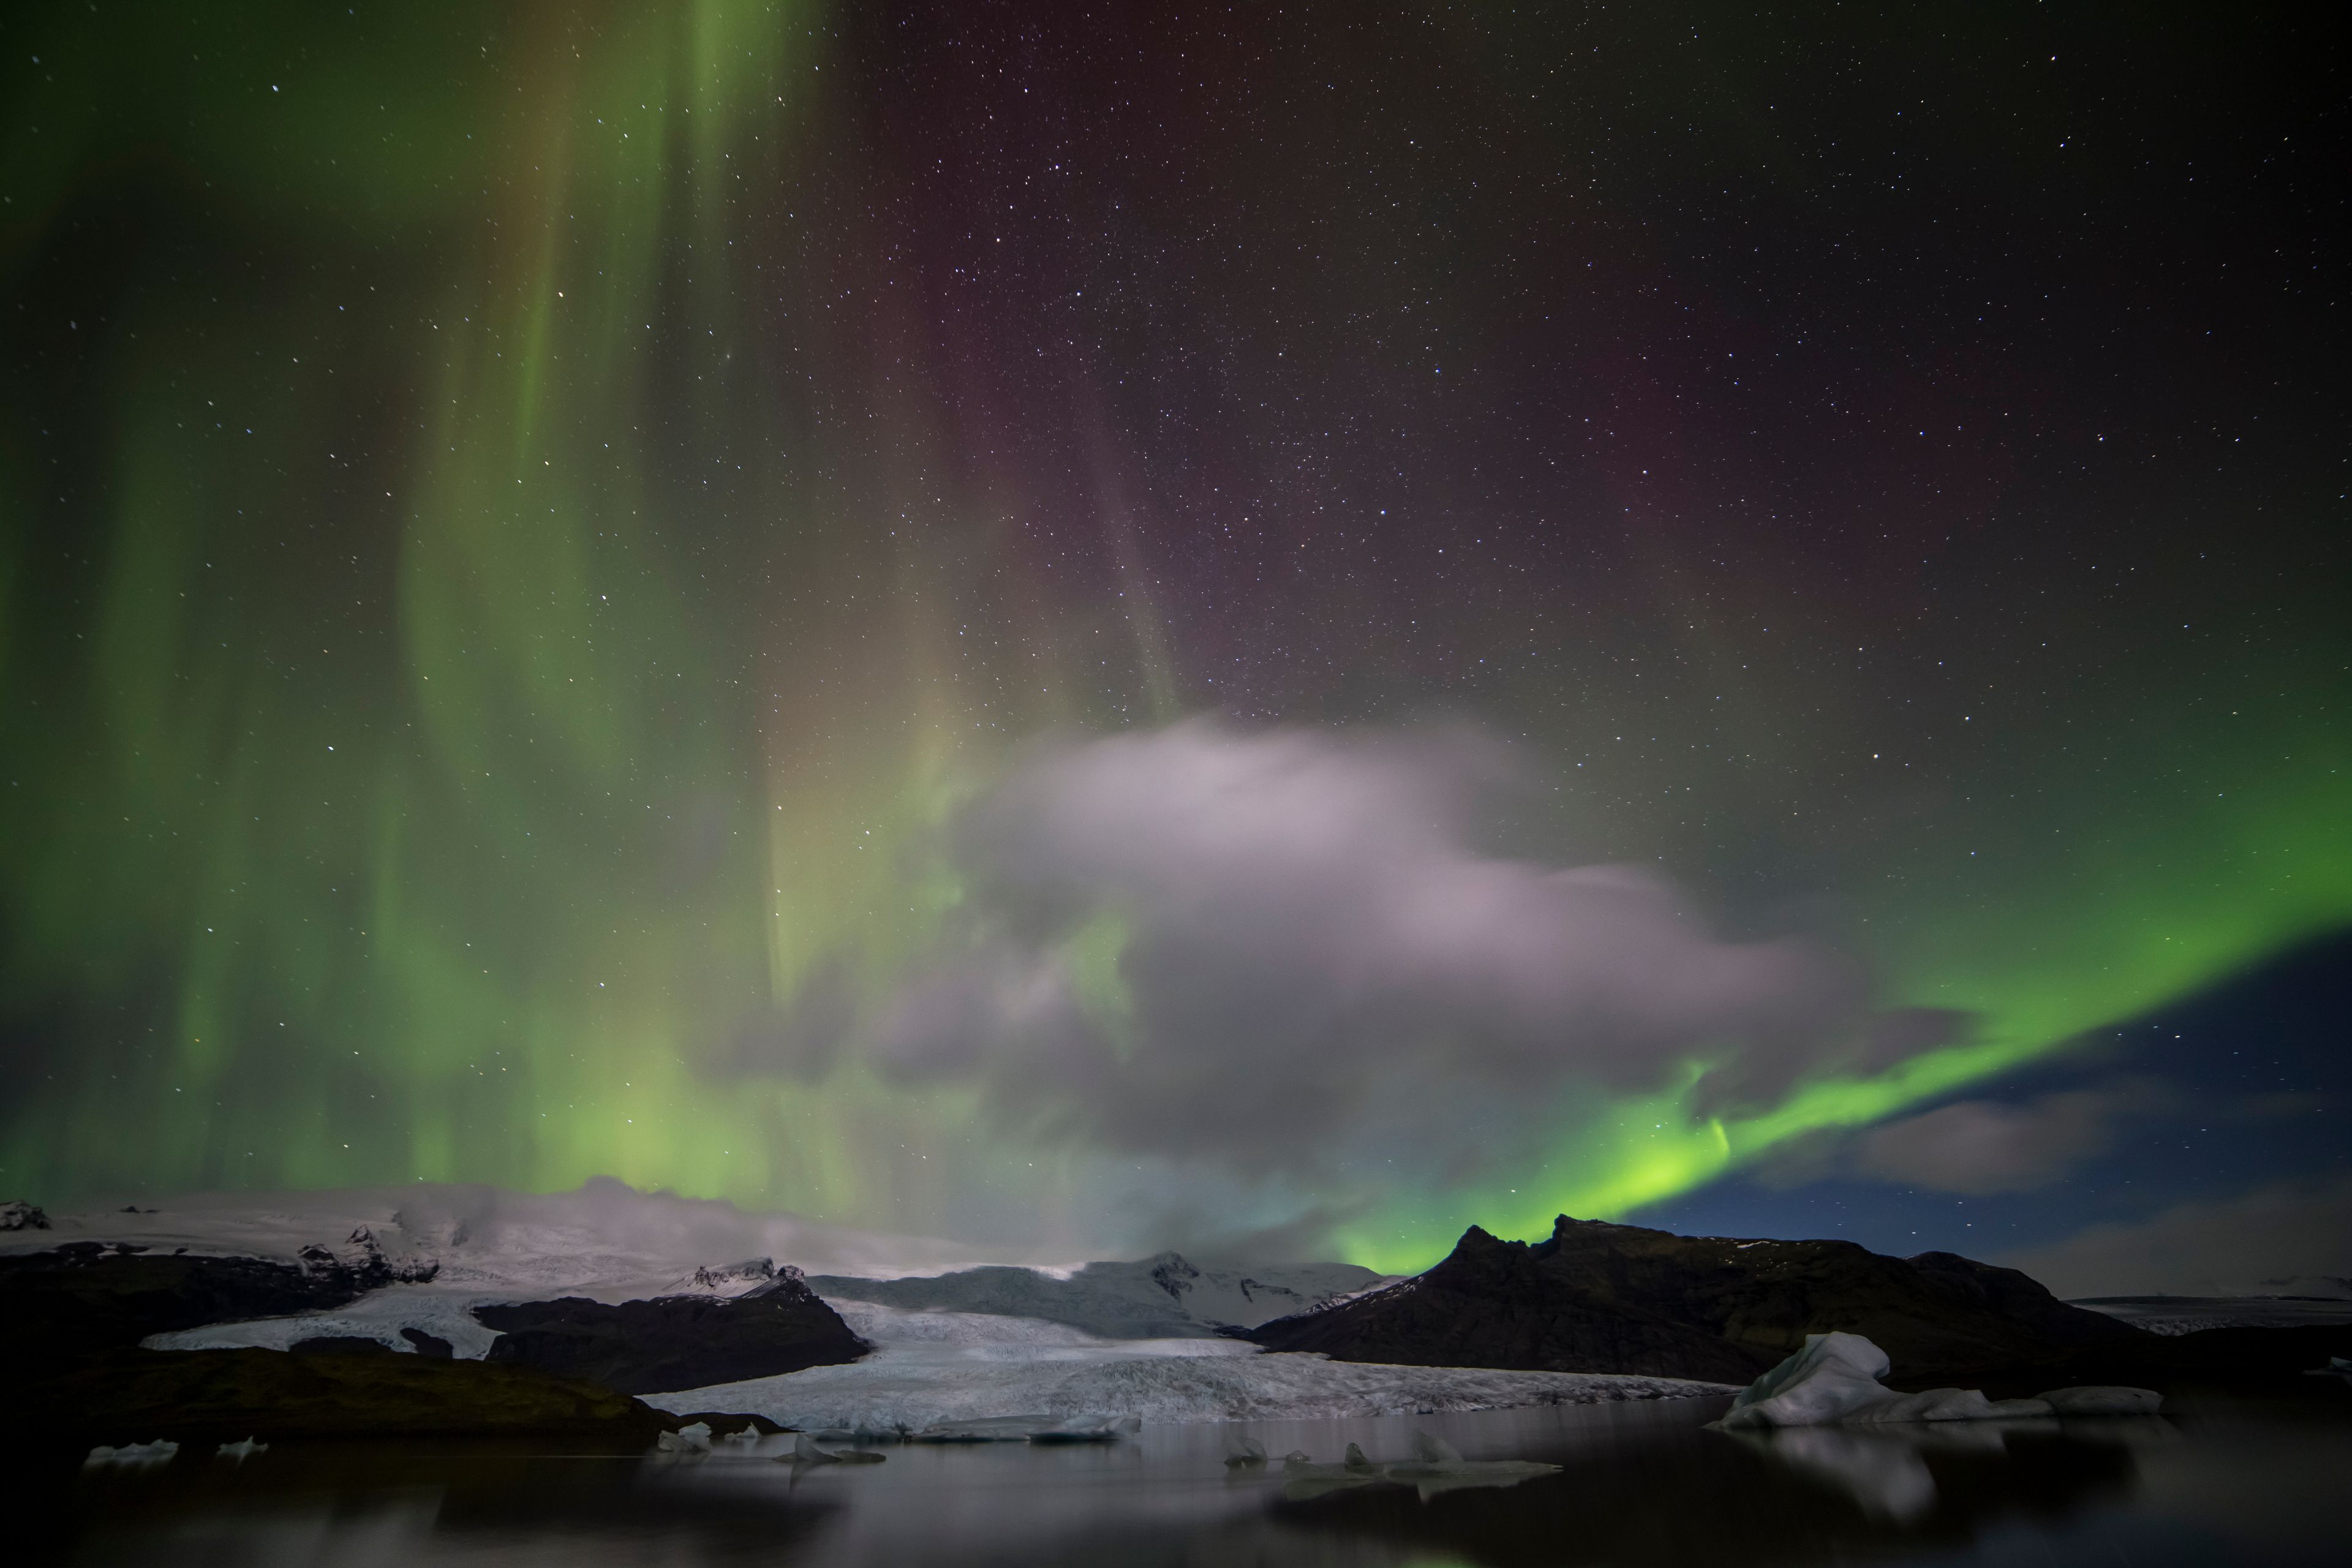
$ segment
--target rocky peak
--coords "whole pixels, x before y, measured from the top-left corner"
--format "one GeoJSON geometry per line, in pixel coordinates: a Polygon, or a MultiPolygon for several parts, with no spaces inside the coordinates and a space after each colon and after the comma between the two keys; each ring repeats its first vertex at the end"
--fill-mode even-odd
{"type": "Polygon", "coordinates": [[[1173,1300],[1181,1303],[1184,1293],[1192,1289],[1192,1282],[1201,1277],[1201,1270],[1171,1249],[1152,1258],[1150,1278],[1173,1300]]]}
{"type": "Polygon", "coordinates": [[[778,1270],[772,1258],[762,1257],[747,1259],[730,1265],[698,1267],[692,1277],[692,1284],[705,1289],[724,1289],[749,1281],[767,1281],[775,1279],[778,1270]]]}

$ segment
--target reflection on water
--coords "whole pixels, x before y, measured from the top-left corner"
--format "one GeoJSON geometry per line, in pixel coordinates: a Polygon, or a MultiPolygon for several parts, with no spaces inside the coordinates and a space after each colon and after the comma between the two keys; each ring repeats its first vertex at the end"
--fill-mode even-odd
{"type": "Polygon", "coordinates": [[[1728,1435],[1703,1429],[1720,1400],[1373,1420],[1156,1428],[1118,1446],[895,1447],[878,1466],[774,1463],[790,1439],[683,1460],[499,1448],[281,1445],[240,1465],[191,1456],[150,1471],[60,1473],[12,1510],[40,1561],[142,1564],[585,1564],[825,1563],[1418,1564],[1789,1562],[2336,1562],[2345,1538],[2338,1494],[2352,1468],[2352,1401],[2344,1412],[2210,1410],[2154,1421],[2033,1422],[1728,1435]],[[1225,1465],[1240,1437],[1337,1467],[1349,1441],[1409,1479],[1286,1497],[1283,1465],[1225,1465]],[[1411,1483],[1417,1430],[1454,1445],[1469,1461],[1517,1459],[1560,1467],[1501,1488],[1422,1488],[1411,1483]]]}
{"type": "Polygon", "coordinates": [[[1926,1459],[1929,1453],[1994,1459],[1990,1473],[2000,1474],[2015,1463],[2034,1468],[2073,1466],[2085,1475],[2102,1467],[2079,1464],[2103,1447],[2131,1447],[2174,1440],[2179,1434],[2170,1423],[2159,1418],[2114,1418],[2068,1424],[2045,1417],[2038,1420],[1949,1422],[1744,1431],[1727,1435],[1787,1468],[1829,1482],[1850,1496],[1866,1513],[1900,1521],[1917,1521],[1932,1511],[1939,1500],[1938,1485],[1926,1459]]]}

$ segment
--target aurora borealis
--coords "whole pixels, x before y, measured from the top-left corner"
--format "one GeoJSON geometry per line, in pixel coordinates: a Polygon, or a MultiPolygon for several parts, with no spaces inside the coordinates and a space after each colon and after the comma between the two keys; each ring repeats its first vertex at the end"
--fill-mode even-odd
{"type": "MultiPolygon", "coordinates": [[[[2295,12],[1996,6],[1933,21],[1696,6],[1087,7],[528,1],[501,5],[20,6],[0,22],[0,1196],[470,1180],[548,1191],[602,1174],[862,1226],[1055,1248],[1285,1231],[1377,1268],[1424,1264],[1472,1220],[1510,1235],[1677,1198],[1821,1130],[1863,1126],[2031,1065],[2352,923],[2342,103],[2295,12]],[[1727,951],[1802,945],[1853,994],[1779,1045],[1770,1072],[1712,1021],[1597,1061],[1570,1027],[1528,1094],[1433,1015],[1384,1047],[1442,1138],[1391,1105],[1296,1158],[1273,1140],[1170,1139],[1102,1109],[1172,1061],[1343,1096],[1348,1038],[1312,1073],[1184,1031],[1202,972],[1150,990],[1159,898],[1192,864],[1022,882],[972,847],[1010,781],[1090,747],[1185,735],[1348,759],[1360,743],[1473,759],[1432,864],[1643,869],[1689,928],[1727,951]],[[1097,1030],[1048,1059],[1013,1020],[985,1060],[902,1071],[891,1020],[1013,934],[1097,1030]]],[[[1118,841],[1149,846],[1181,825],[1141,816],[1118,841]]]]}

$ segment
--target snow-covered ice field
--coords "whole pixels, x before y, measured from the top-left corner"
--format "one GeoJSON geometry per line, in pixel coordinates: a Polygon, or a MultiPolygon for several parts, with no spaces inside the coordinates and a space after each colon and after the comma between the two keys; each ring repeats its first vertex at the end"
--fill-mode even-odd
{"type": "Polygon", "coordinates": [[[1211,1339],[1109,1341],[1036,1320],[978,1314],[909,1312],[840,1300],[835,1304],[852,1327],[880,1348],[859,1363],[648,1397],[648,1403],[681,1414],[700,1410],[750,1412],[809,1430],[920,1428],[944,1423],[1029,1414],[1067,1420],[1088,1415],[1136,1416],[1150,1424],[1365,1417],[1724,1394],[1727,1386],[1664,1378],[1418,1367],[1332,1362],[1315,1355],[1263,1352],[1242,1342],[1211,1339]]]}
{"type": "Polygon", "coordinates": [[[1159,1321],[1189,1337],[1114,1337],[1041,1316],[998,1310],[919,1310],[865,1301],[850,1293],[881,1281],[1016,1262],[929,1238],[861,1233],[598,1182],[576,1193],[533,1195],[458,1186],[284,1194],[212,1194],[53,1216],[51,1230],[7,1233],[0,1251],[36,1250],[79,1239],[293,1261],[306,1246],[342,1248],[362,1226],[391,1258],[439,1264],[431,1282],[391,1285],[330,1310],[207,1326],[151,1338],[156,1349],[283,1348],[312,1336],[369,1336],[401,1352],[414,1349],[399,1331],[411,1327],[448,1341],[459,1357],[484,1356],[496,1336],[470,1316],[476,1305],[577,1295],[610,1301],[680,1292],[731,1294],[756,1282],[751,1275],[697,1285],[695,1273],[758,1257],[828,1276],[826,1298],[876,1352],[852,1364],[656,1395],[648,1401],[674,1411],[753,1412],[804,1429],[914,1427],[996,1416],[1137,1416],[1149,1423],[1342,1418],[1706,1395],[1729,1390],[1674,1379],[1360,1364],[1269,1352],[1213,1333],[1213,1322],[1272,1315],[1282,1300],[1336,1294],[1376,1278],[1330,1264],[1255,1269],[1249,1277],[1160,1259],[1094,1267],[1024,1263],[1030,1283],[994,1269],[924,1288],[950,1301],[1025,1306],[1096,1324],[1159,1321]]]}

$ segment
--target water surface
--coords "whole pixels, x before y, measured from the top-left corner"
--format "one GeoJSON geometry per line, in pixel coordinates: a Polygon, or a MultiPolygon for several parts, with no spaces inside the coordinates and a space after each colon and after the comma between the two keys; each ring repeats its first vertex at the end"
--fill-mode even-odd
{"type": "Polygon", "coordinates": [[[1826,1429],[1740,1437],[1703,1429],[1724,1404],[1712,1399],[1366,1420],[1162,1426],[1115,1447],[894,1447],[882,1465],[807,1468],[775,1462],[777,1444],[684,1462],[498,1446],[283,1445],[241,1464],[188,1455],[153,1470],[61,1472],[15,1510],[40,1561],[110,1564],[1526,1564],[1823,1563],[2322,1563],[2351,1556],[2352,1407],[2207,1405],[2151,1420],[1958,1424],[1874,1432],[1826,1429]],[[1511,1488],[1421,1495],[1406,1486],[1376,1486],[1305,1500],[1288,1496],[1281,1466],[1229,1470],[1223,1458],[1237,1436],[1334,1462],[1351,1440],[1374,1459],[1405,1460],[1416,1428],[1444,1436],[1471,1458],[1545,1459],[1562,1470],[1511,1488]]]}

